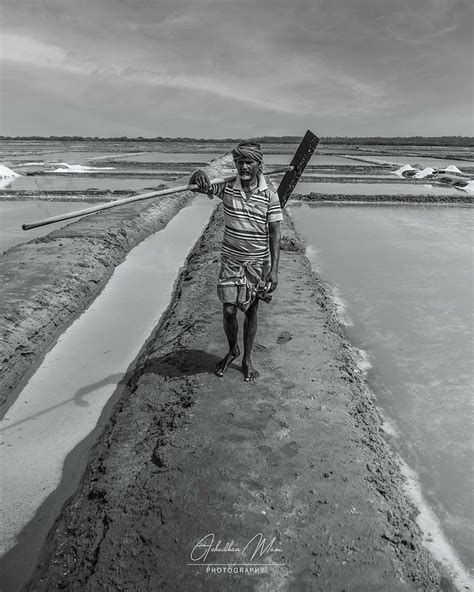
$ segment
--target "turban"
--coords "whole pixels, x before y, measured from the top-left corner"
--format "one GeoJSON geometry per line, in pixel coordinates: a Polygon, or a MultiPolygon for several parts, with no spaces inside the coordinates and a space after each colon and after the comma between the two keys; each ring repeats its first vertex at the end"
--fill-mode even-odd
{"type": "Polygon", "coordinates": [[[263,154],[260,148],[259,144],[248,142],[241,142],[232,152],[232,154],[234,161],[245,158],[254,160],[260,164],[262,164],[263,160],[263,154]]]}

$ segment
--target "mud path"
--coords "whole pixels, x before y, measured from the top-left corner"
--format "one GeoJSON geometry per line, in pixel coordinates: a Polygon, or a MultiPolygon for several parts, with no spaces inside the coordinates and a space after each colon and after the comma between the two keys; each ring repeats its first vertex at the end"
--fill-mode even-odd
{"type": "Polygon", "coordinates": [[[295,194],[291,199],[306,202],[345,203],[355,203],[368,204],[387,203],[414,204],[427,203],[431,204],[436,203],[447,205],[452,204],[456,205],[463,204],[474,204],[474,197],[459,190],[457,194],[451,195],[445,195],[441,194],[437,195],[428,194],[424,195],[405,194],[393,195],[375,195],[359,194],[355,193],[351,194],[332,194],[316,193],[312,192],[306,195],[295,194]]]}
{"type": "Polygon", "coordinates": [[[236,362],[222,379],[213,374],[215,363],[225,350],[220,308],[215,289],[223,218],[219,208],[188,260],[171,305],[147,347],[125,393],[116,406],[107,430],[95,445],[82,484],[64,510],[48,540],[32,590],[123,590],[146,591],[250,590],[267,591],[363,591],[440,590],[440,576],[423,546],[413,518],[414,509],[403,495],[397,462],[381,433],[379,418],[336,321],[323,287],[314,276],[287,217],[285,223],[279,287],[270,305],[261,304],[254,360],[262,375],[257,384],[245,383],[236,362]],[[202,538],[213,533],[220,549],[193,548],[202,538]],[[259,533],[265,538],[265,548],[252,557],[259,533]],[[221,568],[204,564],[236,564],[229,574],[221,568]]]}

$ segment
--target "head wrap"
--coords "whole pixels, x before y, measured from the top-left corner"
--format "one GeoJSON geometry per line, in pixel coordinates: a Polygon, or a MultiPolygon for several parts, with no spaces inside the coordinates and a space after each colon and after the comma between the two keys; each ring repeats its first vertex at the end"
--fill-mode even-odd
{"type": "Polygon", "coordinates": [[[263,161],[263,154],[260,147],[258,143],[246,141],[241,141],[237,146],[232,152],[232,154],[234,161],[245,158],[254,160],[261,165],[263,161]]]}

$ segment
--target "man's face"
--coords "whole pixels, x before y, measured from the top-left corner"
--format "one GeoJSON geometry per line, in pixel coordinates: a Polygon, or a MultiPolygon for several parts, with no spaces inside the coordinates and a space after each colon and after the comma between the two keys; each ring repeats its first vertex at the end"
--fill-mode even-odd
{"type": "Polygon", "coordinates": [[[239,176],[242,181],[251,181],[255,179],[259,170],[259,162],[253,159],[243,158],[235,161],[235,165],[239,176]]]}

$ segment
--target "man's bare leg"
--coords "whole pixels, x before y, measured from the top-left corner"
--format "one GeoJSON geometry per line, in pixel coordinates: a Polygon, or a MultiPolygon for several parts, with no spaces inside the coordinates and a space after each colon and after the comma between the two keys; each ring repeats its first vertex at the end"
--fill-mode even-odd
{"type": "Polygon", "coordinates": [[[229,304],[223,304],[223,321],[224,329],[229,345],[229,350],[226,356],[216,364],[216,374],[219,376],[223,376],[231,362],[241,354],[237,344],[238,331],[237,310],[236,306],[229,304]]]}
{"type": "Polygon", "coordinates": [[[259,377],[259,373],[253,366],[251,360],[251,356],[253,345],[257,330],[257,322],[258,300],[257,297],[245,313],[244,328],[244,355],[242,363],[242,370],[246,381],[252,381],[259,377]]]}

